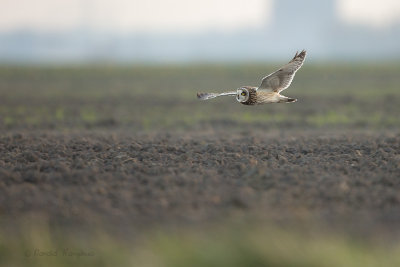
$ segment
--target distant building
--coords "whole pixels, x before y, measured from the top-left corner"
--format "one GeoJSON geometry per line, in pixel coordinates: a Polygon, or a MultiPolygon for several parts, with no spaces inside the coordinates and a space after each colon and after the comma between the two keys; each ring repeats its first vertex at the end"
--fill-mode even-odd
{"type": "Polygon", "coordinates": [[[337,27],[339,23],[336,12],[336,0],[304,0],[300,1],[286,0],[275,0],[273,3],[273,17],[267,31],[270,38],[273,37],[275,41],[281,45],[275,48],[282,51],[290,51],[294,49],[301,49],[306,48],[318,54],[324,53],[329,45],[331,32],[337,27]]]}
{"type": "Polygon", "coordinates": [[[273,18],[271,26],[274,27],[278,27],[283,30],[291,32],[292,31],[302,29],[306,29],[310,33],[320,33],[330,26],[337,24],[336,4],[336,0],[304,0],[300,1],[286,0],[275,0],[273,3],[273,18]]]}
{"type": "Polygon", "coordinates": [[[400,49],[394,47],[400,47],[400,29],[399,25],[390,28],[385,30],[373,29],[366,26],[360,26],[343,23],[338,17],[337,0],[275,0],[273,3],[272,19],[266,30],[262,34],[263,38],[262,40],[268,47],[273,54],[279,57],[283,57],[286,52],[301,49],[310,50],[310,57],[325,59],[362,59],[373,60],[400,56],[400,49]]]}

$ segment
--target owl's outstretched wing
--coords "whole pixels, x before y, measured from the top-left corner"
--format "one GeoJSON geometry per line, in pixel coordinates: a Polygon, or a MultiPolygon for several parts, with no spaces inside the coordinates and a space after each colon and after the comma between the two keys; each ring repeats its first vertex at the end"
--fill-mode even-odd
{"type": "Polygon", "coordinates": [[[307,51],[303,50],[299,53],[297,52],[292,60],[277,71],[274,72],[263,78],[261,85],[258,89],[260,90],[274,92],[280,92],[284,90],[289,87],[294,77],[297,70],[302,66],[306,56],[306,52],[307,51]]]}
{"type": "Polygon", "coordinates": [[[232,95],[232,96],[237,94],[237,91],[229,91],[231,92],[217,93],[197,93],[197,95],[198,99],[202,100],[206,100],[214,98],[221,96],[227,96],[232,95]]]}

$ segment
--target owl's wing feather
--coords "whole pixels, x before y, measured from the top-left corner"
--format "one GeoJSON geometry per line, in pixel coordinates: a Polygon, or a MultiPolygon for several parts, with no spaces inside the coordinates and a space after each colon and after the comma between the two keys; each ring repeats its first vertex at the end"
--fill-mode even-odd
{"type": "Polygon", "coordinates": [[[297,70],[302,66],[306,56],[306,51],[302,50],[300,53],[296,52],[294,58],[287,64],[278,70],[274,72],[263,78],[261,85],[258,89],[260,90],[272,92],[280,92],[284,90],[289,87],[294,77],[297,70]]]}
{"type": "Polygon", "coordinates": [[[214,98],[221,96],[237,95],[237,91],[229,91],[231,92],[217,93],[197,93],[197,95],[198,99],[202,100],[206,100],[214,98]]]}

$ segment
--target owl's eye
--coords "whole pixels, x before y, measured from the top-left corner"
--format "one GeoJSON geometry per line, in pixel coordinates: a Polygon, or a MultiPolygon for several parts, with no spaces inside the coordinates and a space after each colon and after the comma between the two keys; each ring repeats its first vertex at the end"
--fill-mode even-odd
{"type": "Polygon", "coordinates": [[[242,92],[241,95],[244,96],[247,94],[244,92],[242,92]]]}

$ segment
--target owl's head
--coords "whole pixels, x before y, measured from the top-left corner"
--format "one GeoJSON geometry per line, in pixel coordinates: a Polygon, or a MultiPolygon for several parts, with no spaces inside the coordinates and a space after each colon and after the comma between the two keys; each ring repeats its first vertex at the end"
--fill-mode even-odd
{"type": "Polygon", "coordinates": [[[237,89],[237,93],[236,98],[238,102],[242,103],[248,101],[249,97],[249,92],[246,88],[242,87],[242,88],[237,89]]]}

